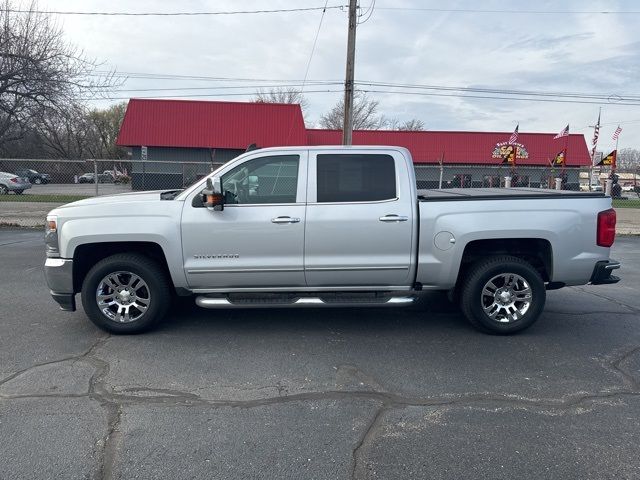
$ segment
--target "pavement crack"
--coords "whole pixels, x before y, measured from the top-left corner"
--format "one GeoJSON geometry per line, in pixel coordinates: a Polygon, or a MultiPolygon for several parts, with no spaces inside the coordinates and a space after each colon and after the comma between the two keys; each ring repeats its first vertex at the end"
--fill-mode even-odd
{"type": "Polygon", "coordinates": [[[632,357],[638,353],[640,353],[640,345],[632,348],[618,358],[609,363],[610,368],[619,374],[623,377],[624,382],[628,384],[632,389],[636,390],[640,390],[640,381],[634,374],[630,372],[625,369],[624,364],[632,357]]]}
{"type": "Polygon", "coordinates": [[[113,478],[113,471],[115,466],[117,454],[122,441],[122,433],[120,430],[120,424],[122,420],[123,409],[121,405],[113,403],[105,403],[104,405],[107,410],[108,417],[107,430],[105,437],[99,441],[100,448],[98,451],[98,466],[96,480],[109,480],[113,478]]]}
{"type": "Polygon", "coordinates": [[[354,480],[360,478],[364,478],[364,475],[360,473],[364,467],[360,453],[363,447],[370,444],[377,433],[381,424],[381,420],[383,415],[389,408],[383,405],[377,409],[372,419],[363,433],[360,439],[355,446],[352,452],[352,462],[351,479],[354,480]]]}
{"type": "Polygon", "coordinates": [[[72,355],[49,361],[35,364],[11,374],[0,381],[0,386],[5,384],[26,373],[30,372],[31,370],[45,366],[76,360],[85,360],[90,357],[96,349],[106,341],[111,336],[109,335],[100,337],[95,341],[94,341],[90,347],[80,354],[72,355]]]}

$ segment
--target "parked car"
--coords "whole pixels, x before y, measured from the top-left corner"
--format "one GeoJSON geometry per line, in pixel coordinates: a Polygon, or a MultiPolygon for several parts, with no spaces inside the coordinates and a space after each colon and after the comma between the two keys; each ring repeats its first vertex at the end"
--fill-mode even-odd
{"type": "MultiPolygon", "coordinates": [[[[95,173],[86,173],[78,177],[78,183],[95,183],[95,173]]],[[[98,173],[98,183],[114,183],[114,178],[110,174],[98,173]]]]}
{"type": "Polygon", "coordinates": [[[30,183],[35,184],[45,184],[50,183],[51,179],[50,175],[45,173],[40,173],[32,169],[24,169],[18,170],[15,174],[19,177],[26,178],[30,183]]]}
{"type": "Polygon", "coordinates": [[[31,184],[27,178],[19,177],[11,173],[4,172],[0,172],[0,195],[4,195],[13,192],[16,194],[22,194],[24,190],[31,188],[31,184]]]}
{"type": "Polygon", "coordinates": [[[205,308],[292,307],[396,307],[412,304],[422,291],[437,290],[448,292],[474,327],[493,334],[511,334],[531,326],[543,311],[547,290],[573,285],[618,283],[619,279],[611,273],[621,265],[608,257],[615,235],[616,214],[604,193],[549,190],[536,188],[417,190],[411,153],[402,147],[305,147],[254,149],[221,166],[217,171],[184,190],[144,192],[84,199],[52,210],[47,217],[45,274],[52,296],[64,310],[75,310],[75,294],[80,292],[85,313],[99,328],[116,333],[133,333],[149,329],[163,317],[174,293],[183,296],[194,295],[196,305],[205,308]]]}
{"type": "Polygon", "coordinates": [[[105,175],[109,175],[112,178],[114,183],[127,183],[130,181],[130,177],[124,173],[116,170],[106,170],[102,173],[105,175]]]}

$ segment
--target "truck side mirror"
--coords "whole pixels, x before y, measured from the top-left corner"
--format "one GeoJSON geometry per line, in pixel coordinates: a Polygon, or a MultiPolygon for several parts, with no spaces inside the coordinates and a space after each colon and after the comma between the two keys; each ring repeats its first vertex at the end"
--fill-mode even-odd
{"type": "Polygon", "coordinates": [[[215,211],[222,211],[224,208],[224,198],[221,187],[221,181],[219,177],[209,177],[206,181],[206,187],[201,194],[203,203],[207,209],[215,211]]]}

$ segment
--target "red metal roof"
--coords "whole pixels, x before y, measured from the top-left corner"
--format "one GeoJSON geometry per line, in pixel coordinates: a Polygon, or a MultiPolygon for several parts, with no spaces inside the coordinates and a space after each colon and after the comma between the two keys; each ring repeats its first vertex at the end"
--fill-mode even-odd
{"type": "MultiPolygon", "coordinates": [[[[353,145],[390,145],[406,147],[412,154],[414,163],[437,163],[444,154],[444,163],[499,164],[500,158],[495,150],[502,144],[506,144],[512,132],[470,132],[448,131],[424,131],[416,132],[376,130],[378,131],[353,131],[353,145]]],[[[516,143],[520,145],[517,164],[548,165],[550,160],[567,145],[567,166],[590,165],[590,156],[583,134],[573,134],[566,138],[552,139],[556,134],[538,133],[520,133],[516,143]]],[[[337,130],[308,129],[308,145],[336,145],[341,143],[342,132],[337,130]]]]}
{"type": "Polygon", "coordinates": [[[187,147],[244,149],[254,142],[261,147],[295,145],[306,145],[307,138],[300,105],[266,103],[139,99],[130,99],[116,144],[123,146],[142,146],[187,147]]]}
{"type": "MultiPolygon", "coordinates": [[[[337,145],[341,143],[341,132],[337,130],[306,129],[300,106],[295,104],[285,104],[238,102],[139,99],[130,99],[117,141],[120,146],[146,146],[243,149],[255,142],[259,147],[298,145],[337,145]]],[[[371,131],[353,131],[353,143],[357,145],[394,145],[409,148],[415,163],[437,163],[444,153],[444,163],[500,164],[499,147],[507,143],[512,132],[488,132],[428,131],[416,132],[375,130],[371,131]]],[[[544,165],[567,145],[567,166],[590,165],[590,157],[584,136],[576,134],[554,140],[555,133],[519,133],[517,164],[544,165]]]]}

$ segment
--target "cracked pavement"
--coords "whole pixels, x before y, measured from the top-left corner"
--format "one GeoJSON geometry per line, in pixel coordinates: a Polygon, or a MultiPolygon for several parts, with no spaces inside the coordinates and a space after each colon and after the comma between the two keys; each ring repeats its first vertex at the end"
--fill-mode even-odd
{"type": "Polygon", "coordinates": [[[421,304],[406,310],[370,309],[201,311],[188,300],[179,301],[159,330],[140,336],[109,336],[90,325],[83,312],[63,313],[49,297],[42,274],[44,254],[41,232],[0,229],[0,479],[27,478],[222,478],[302,478],[323,479],[360,478],[639,478],[640,466],[640,237],[619,237],[611,255],[623,262],[622,282],[614,286],[583,286],[549,292],[546,311],[534,327],[514,337],[493,337],[474,332],[442,294],[428,294],[421,304]]]}

